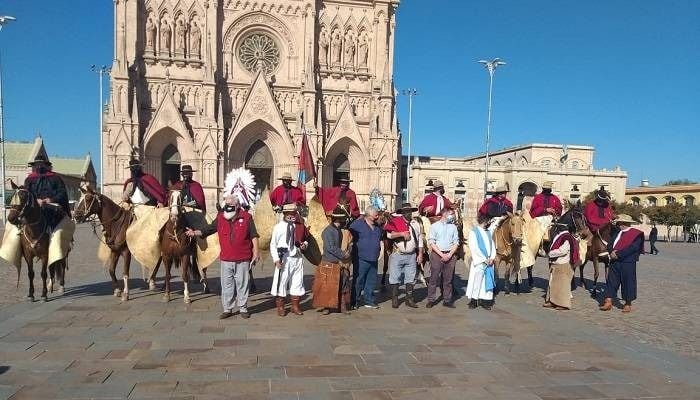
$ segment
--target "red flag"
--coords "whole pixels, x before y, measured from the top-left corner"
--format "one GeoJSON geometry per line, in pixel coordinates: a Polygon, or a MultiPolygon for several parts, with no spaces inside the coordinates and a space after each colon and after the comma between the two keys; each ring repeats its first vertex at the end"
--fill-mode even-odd
{"type": "Polygon", "coordinates": [[[298,178],[297,185],[305,194],[305,184],[317,177],[315,166],[305,130],[304,129],[298,164],[298,178]]]}

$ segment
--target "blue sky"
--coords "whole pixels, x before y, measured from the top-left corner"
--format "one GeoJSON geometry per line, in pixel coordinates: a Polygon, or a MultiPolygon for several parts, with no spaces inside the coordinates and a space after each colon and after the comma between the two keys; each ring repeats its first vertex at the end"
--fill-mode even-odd
{"type": "MultiPolygon", "coordinates": [[[[596,146],[596,167],[605,168],[620,166],[629,172],[630,184],[636,185],[644,175],[657,184],[673,178],[700,179],[696,161],[700,126],[700,0],[599,0],[591,1],[555,0],[402,0],[397,19],[395,80],[398,89],[414,87],[420,91],[414,102],[414,153],[457,156],[483,152],[489,75],[476,60],[501,56],[508,64],[495,72],[493,148],[532,142],[581,144],[596,146]]],[[[79,156],[89,151],[98,155],[97,76],[88,69],[93,64],[110,64],[112,57],[112,0],[74,0],[63,2],[52,0],[1,0],[0,13],[16,16],[19,20],[0,31],[0,45],[4,78],[5,129],[7,140],[29,140],[41,131],[51,154],[79,156]]],[[[404,135],[408,133],[408,102],[403,96],[399,100],[399,116],[404,135]]]]}

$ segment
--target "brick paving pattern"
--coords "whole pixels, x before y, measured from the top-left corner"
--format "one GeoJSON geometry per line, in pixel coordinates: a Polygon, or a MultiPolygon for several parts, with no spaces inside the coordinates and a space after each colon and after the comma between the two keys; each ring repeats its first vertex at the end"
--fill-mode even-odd
{"type": "MultiPolygon", "coordinates": [[[[249,321],[236,316],[222,321],[216,319],[221,310],[217,294],[203,295],[196,284],[192,305],[182,303],[181,283],[176,279],[174,301],[163,304],[161,294],[143,290],[138,266],[132,269],[132,300],[123,304],[111,294],[111,287],[94,254],[97,242],[85,226],[77,232],[77,247],[71,258],[66,294],[45,303],[25,303],[26,278],[24,269],[19,290],[15,288],[15,269],[3,265],[0,272],[0,398],[25,399],[400,399],[687,399],[700,398],[698,387],[700,366],[697,353],[698,302],[693,295],[700,289],[696,275],[698,248],[679,244],[660,246],[661,256],[644,258],[639,268],[640,298],[631,314],[597,312],[595,299],[580,287],[575,293],[574,311],[556,312],[541,308],[544,265],[538,265],[535,289],[531,293],[498,297],[494,311],[467,310],[465,299],[457,301],[457,309],[431,308],[392,310],[387,302],[378,310],[357,310],[350,316],[335,314],[325,317],[307,307],[303,316],[276,317],[269,294],[257,294],[251,299],[249,321]]],[[[269,289],[270,261],[258,276],[258,288],[269,289]]],[[[419,299],[424,301],[425,289],[420,286],[419,299]]],[[[459,275],[465,277],[464,267],[460,264],[459,275]]],[[[219,283],[212,280],[215,294],[219,283]]]]}

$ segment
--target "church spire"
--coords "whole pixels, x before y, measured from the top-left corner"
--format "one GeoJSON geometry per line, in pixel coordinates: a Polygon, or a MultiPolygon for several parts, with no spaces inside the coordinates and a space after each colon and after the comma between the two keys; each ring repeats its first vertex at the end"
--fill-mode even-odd
{"type": "Polygon", "coordinates": [[[313,50],[312,43],[309,41],[307,55],[308,53],[304,74],[304,91],[314,91],[315,87],[314,70],[313,54],[313,50]]]}
{"type": "Polygon", "coordinates": [[[383,71],[381,86],[381,96],[391,96],[391,84],[389,70],[389,62],[390,64],[389,56],[389,52],[387,48],[386,53],[386,58],[383,71]]]}
{"type": "Polygon", "coordinates": [[[219,97],[218,103],[217,116],[217,124],[220,129],[224,129],[223,110],[223,103],[222,99],[223,97],[223,93],[221,93],[219,97]]]}

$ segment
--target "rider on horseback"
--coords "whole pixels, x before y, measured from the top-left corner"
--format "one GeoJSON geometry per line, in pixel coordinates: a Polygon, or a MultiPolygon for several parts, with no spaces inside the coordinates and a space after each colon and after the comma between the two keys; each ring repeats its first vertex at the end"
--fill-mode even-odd
{"type": "Polygon", "coordinates": [[[349,183],[353,181],[346,177],[338,179],[339,186],[336,186],[329,188],[318,187],[315,181],[315,187],[317,195],[327,215],[331,214],[336,207],[339,206],[345,210],[353,220],[360,217],[361,213],[358,205],[356,193],[351,189],[349,187],[349,183]]]}
{"type": "Polygon", "coordinates": [[[292,186],[292,179],[291,174],[287,173],[278,179],[281,180],[282,184],[276,187],[270,194],[270,201],[274,210],[281,213],[283,205],[292,203],[298,206],[306,206],[305,196],[303,191],[300,188],[292,186]]]}
{"type": "Polygon", "coordinates": [[[133,157],[129,162],[129,168],[132,176],[124,183],[122,200],[126,202],[135,205],[147,205],[161,207],[166,203],[166,192],[162,185],[158,182],[156,178],[143,172],[142,163],[133,157]]]}
{"type": "Polygon", "coordinates": [[[510,200],[507,199],[506,194],[508,190],[506,186],[499,186],[491,192],[492,196],[483,203],[479,209],[478,214],[480,215],[484,215],[492,219],[492,223],[489,227],[489,231],[494,231],[501,219],[506,215],[513,212],[513,205],[510,200]]]}
{"type": "Polygon", "coordinates": [[[436,180],[433,185],[434,188],[432,192],[425,195],[418,208],[419,213],[429,219],[433,223],[440,219],[442,210],[446,208],[452,209],[454,208],[452,202],[446,197],[444,197],[445,190],[442,181],[436,180]]]}
{"type": "Polygon", "coordinates": [[[585,205],[584,214],[588,227],[592,233],[596,233],[604,226],[609,225],[614,218],[614,214],[610,202],[611,199],[609,193],[602,187],[597,192],[594,200],[585,205]]]}
{"type": "Polygon", "coordinates": [[[65,216],[70,216],[70,210],[66,186],[62,179],[52,171],[52,163],[42,154],[38,154],[34,160],[28,164],[32,168],[32,172],[25,178],[24,187],[31,193],[32,193],[41,207],[42,214],[42,218],[47,221],[50,229],[53,230],[65,216]]]}

